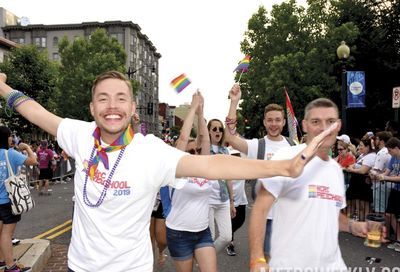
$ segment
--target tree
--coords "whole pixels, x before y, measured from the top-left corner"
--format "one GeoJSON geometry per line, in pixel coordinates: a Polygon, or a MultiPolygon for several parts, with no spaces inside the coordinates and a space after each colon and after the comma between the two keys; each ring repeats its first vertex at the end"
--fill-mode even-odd
{"type": "Polygon", "coordinates": [[[298,120],[302,119],[304,106],[311,100],[321,96],[330,98],[340,106],[341,80],[340,76],[341,64],[337,58],[336,49],[343,39],[351,48],[351,56],[347,62],[348,70],[365,70],[367,79],[367,110],[348,110],[348,129],[356,135],[358,131],[377,127],[379,122],[383,123],[382,116],[386,118],[391,114],[390,104],[392,87],[400,85],[400,79],[397,75],[400,64],[399,51],[400,37],[400,2],[393,0],[330,0],[309,0],[307,9],[297,5],[295,0],[290,0],[274,6],[269,14],[263,6],[251,17],[241,48],[244,53],[252,56],[249,72],[243,76],[241,85],[244,99],[241,105],[241,113],[250,123],[250,136],[259,136],[263,135],[262,115],[264,106],[270,103],[284,104],[283,86],[287,86],[298,120]]]}
{"type": "MultiPolygon", "coordinates": [[[[55,111],[56,107],[55,98],[57,94],[56,84],[58,76],[58,64],[48,60],[47,52],[39,50],[35,45],[27,45],[13,49],[2,64],[0,62],[0,70],[8,75],[7,83],[16,89],[21,91],[38,102],[51,111],[55,111]]],[[[5,124],[13,131],[15,131],[26,140],[31,139],[32,134],[43,133],[40,129],[33,125],[17,113],[10,119],[2,110],[1,118],[5,124]]]]}
{"type": "MultiPolygon", "coordinates": [[[[71,44],[65,36],[59,44],[59,50],[61,58],[60,79],[59,87],[61,91],[58,100],[58,108],[63,117],[75,118],[88,121],[92,119],[88,107],[91,97],[91,87],[95,77],[103,72],[111,70],[116,70],[125,73],[126,54],[123,47],[119,44],[117,40],[109,37],[104,29],[98,29],[91,33],[90,38],[77,38],[71,44]]],[[[137,89],[138,84],[134,83],[135,88],[137,89]]]]}

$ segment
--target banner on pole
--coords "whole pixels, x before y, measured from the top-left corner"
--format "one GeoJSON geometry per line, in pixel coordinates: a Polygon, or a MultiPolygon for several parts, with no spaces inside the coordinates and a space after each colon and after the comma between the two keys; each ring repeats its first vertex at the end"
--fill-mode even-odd
{"type": "Polygon", "coordinates": [[[365,98],[366,94],[365,81],[365,72],[363,71],[347,71],[347,99],[348,103],[347,107],[350,108],[360,108],[365,107],[365,98]]]}
{"type": "Polygon", "coordinates": [[[289,134],[289,138],[290,138],[297,143],[299,143],[297,132],[298,123],[296,118],[294,112],[286,87],[285,88],[285,93],[286,103],[287,117],[289,134]]]}
{"type": "Polygon", "coordinates": [[[394,87],[393,89],[392,104],[392,108],[400,108],[400,87],[394,87]]]}

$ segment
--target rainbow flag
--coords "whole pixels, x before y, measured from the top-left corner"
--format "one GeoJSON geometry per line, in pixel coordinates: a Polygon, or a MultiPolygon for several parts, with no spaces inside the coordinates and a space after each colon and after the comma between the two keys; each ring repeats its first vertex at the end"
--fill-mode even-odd
{"type": "Polygon", "coordinates": [[[244,73],[248,71],[250,61],[251,57],[248,55],[245,56],[245,57],[234,70],[234,72],[239,72],[244,73]]]}
{"type": "Polygon", "coordinates": [[[172,80],[170,84],[175,90],[178,94],[179,93],[188,86],[191,82],[185,74],[181,74],[181,75],[172,80]]]}
{"type": "Polygon", "coordinates": [[[287,117],[289,134],[289,138],[290,138],[297,143],[299,143],[297,132],[298,123],[296,118],[294,112],[286,87],[285,87],[286,107],[287,113],[287,117]]]}

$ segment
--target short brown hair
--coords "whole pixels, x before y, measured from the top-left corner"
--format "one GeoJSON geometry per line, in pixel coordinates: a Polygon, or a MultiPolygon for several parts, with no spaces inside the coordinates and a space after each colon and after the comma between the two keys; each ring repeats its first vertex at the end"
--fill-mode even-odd
{"type": "Polygon", "coordinates": [[[387,149],[388,148],[391,148],[392,149],[397,147],[400,148],[400,140],[398,138],[394,137],[390,138],[386,144],[387,149]]]}
{"type": "Polygon", "coordinates": [[[124,81],[130,90],[131,96],[132,94],[132,99],[134,99],[133,91],[131,81],[127,79],[125,75],[122,73],[118,71],[107,71],[97,76],[93,83],[92,90],[91,88],[92,96],[93,97],[95,90],[98,85],[98,84],[107,79],[118,79],[124,81]]]}
{"type": "Polygon", "coordinates": [[[277,104],[271,103],[273,104],[269,104],[265,107],[264,112],[264,118],[266,114],[271,111],[278,111],[282,112],[283,117],[285,118],[285,114],[284,109],[283,107],[277,104]]]}
{"type": "Polygon", "coordinates": [[[307,104],[306,109],[305,107],[304,119],[307,119],[310,109],[311,110],[315,108],[334,108],[338,115],[339,115],[339,111],[337,106],[334,102],[329,99],[325,98],[320,98],[316,99],[307,104]]]}
{"type": "Polygon", "coordinates": [[[378,139],[384,141],[385,143],[393,136],[391,132],[385,131],[379,131],[381,132],[377,132],[375,136],[376,137],[380,138],[378,139]]]}

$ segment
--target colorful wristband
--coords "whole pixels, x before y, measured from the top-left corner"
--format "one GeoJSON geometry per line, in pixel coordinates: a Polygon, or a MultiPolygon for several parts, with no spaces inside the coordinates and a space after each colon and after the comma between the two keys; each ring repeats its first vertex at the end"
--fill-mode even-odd
{"type": "Polygon", "coordinates": [[[250,268],[253,268],[256,264],[263,263],[267,263],[266,259],[263,257],[253,260],[250,261],[250,268]]]}

